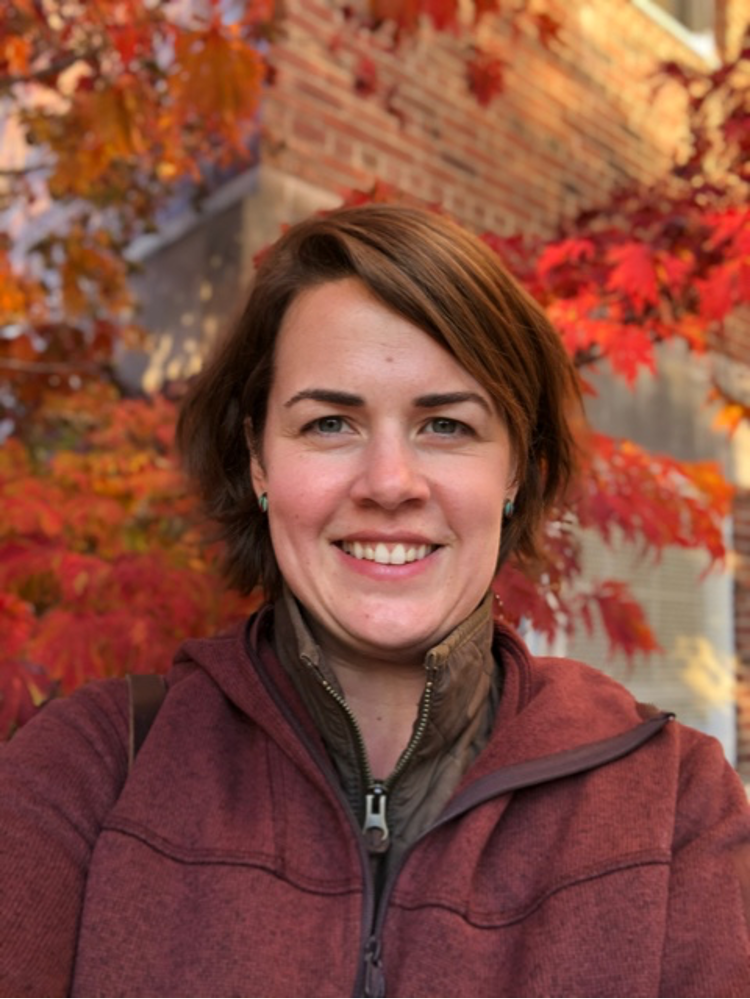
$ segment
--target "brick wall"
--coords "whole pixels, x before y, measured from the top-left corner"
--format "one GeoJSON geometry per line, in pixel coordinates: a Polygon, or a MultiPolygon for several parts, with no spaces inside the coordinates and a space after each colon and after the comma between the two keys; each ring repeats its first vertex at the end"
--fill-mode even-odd
{"type": "Polygon", "coordinates": [[[266,156],[284,171],[331,191],[369,186],[378,178],[415,195],[441,203],[468,225],[505,232],[518,229],[544,234],[561,218],[605,198],[613,185],[633,177],[647,182],[667,165],[681,136],[682,94],[669,84],[655,94],[652,75],[661,60],[680,59],[695,65],[701,60],[684,44],[637,6],[622,0],[592,0],[558,5],[564,28],[549,52],[528,32],[513,40],[488,21],[482,39],[507,58],[505,93],[488,108],[482,108],[468,92],[463,79],[465,41],[428,32],[415,43],[408,43],[396,54],[374,54],[383,93],[393,90],[394,115],[387,111],[382,97],[361,98],[353,90],[353,73],[360,54],[374,50],[355,40],[331,5],[319,0],[288,0],[284,41],[276,48],[277,85],[270,90],[265,110],[266,156]]]}

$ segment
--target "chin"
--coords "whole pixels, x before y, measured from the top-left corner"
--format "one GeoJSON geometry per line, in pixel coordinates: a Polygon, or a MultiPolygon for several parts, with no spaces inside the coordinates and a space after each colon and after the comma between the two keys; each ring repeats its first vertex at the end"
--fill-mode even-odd
{"type": "Polygon", "coordinates": [[[410,626],[399,627],[396,623],[383,622],[365,629],[357,629],[350,632],[354,643],[363,651],[367,650],[371,656],[399,660],[421,660],[429,649],[440,642],[447,632],[437,628],[433,631],[421,629],[415,633],[412,620],[410,626]]]}

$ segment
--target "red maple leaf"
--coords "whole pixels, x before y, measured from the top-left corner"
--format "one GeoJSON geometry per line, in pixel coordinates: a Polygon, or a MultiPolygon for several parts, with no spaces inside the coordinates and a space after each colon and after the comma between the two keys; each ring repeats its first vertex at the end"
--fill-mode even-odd
{"type": "Polygon", "coordinates": [[[723,320],[731,310],[734,303],[733,291],[734,279],[731,263],[714,268],[707,278],[698,280],[696,284],[699,292],[700,314],[703,319],[710,321],[723,320]]]}
{"type": "Polygon", "coordinates": [[[474,22],[477,23],[485,16],[492,13],[498,13],[500,9],[500,0],[474,0],[474,22]]]}
{"type": "Polygon", "coordinates": [[[474,48],[473,54],[466,62],[467,79],[469,88],[481,106],[488,106],[494,97],[502,92],[504,83],[504,62],[498,57],[478,48],[474,48]]]}
{"type": "Polygon", "coordinates": [[[607,289],[627,296],[637,309],[641,309],[645,306],[658,304],[659,296],[657,277],[652,249],[640,242],[630,242],[612,248],[607,255],[608,262],[614,265],[606,282],[607,289]]]}
{"type": "Polygon", "coordinates": [[[562,26],[562,22],[545,12],[538,13],[530,13],[530,19],[536,28],[538,37],[540,42],[544,48],[549,48],[552,42],[558,38],[562,26]]]}
{"type": "Polygon", "coordinates": [[[750,209],[730,208],[723,211],[707,214],[704,220],[713,233],[706,243],[710,248],[715,249],[727,243],[735,243],[735,250],[742,252],[750,252],[750,209]]]}
{"type": "Polygon", "coordinates": [[[679,255],[668,253],[660,254],[658,258],[658,268],[663,277],[666,287],[674,294],[678,294],[683,291],[690,282],[695,266],[695,260],[692,253],[683,253],[679,255]]]}
{"type": "Polygon", "coordinates": [[[591,240],[583,238],[568,238],[555,243],[548,244],[544,249],[537,262],[537,269],[540,275],[544,277],[552,270],[569,263],[593,259],[595,252],[595,245],[591,240]]]}
{"type": "Polygon", "coordinates": [[[422,9],[432,22],[437,31],[454,31],[458,25],[458,20],[459,0],[422,0],[422,9]]]}
{"type": "Polygon", "coordinates": [[[637,602],[626,584],[618,581],[606,580],[599,584],[592,592],[591,597],[598,608],[604,628],[609,640],[610,654],[621,651],[630,659],[637,653],[648,653],[662,649],[646,618],[643,609],[637,602]]]}
{"type": "Polygon", "coordinates": [[[3,637],[3,654],[9,656],[15,656],[19,654],[32,631],[34,619],[33,609],[28,603],[12,593],[0,591],[0,620],[3,637]]]}
{"type": "Polygon", "coordinates": [[[737,276],[736,284],[737,296],[740,301],[744,303],[750,301],[750,259],[744,261],[740,261],[737,271],[737,276]]]}
{"type": "Polygon", "coordinates": [[[385,21],[391,21],[396,27],[396,35],[407,34],[413,34],[419,26],[419,19],[422,12],[422,0],[369,0],[370,21],[376,27],[385,21]]]}
{"type": "Polygon", "coordinates": [[[55,694],[57,688],[41,666],[30,664],[19,659],[6,660],[2,662],[0,673],[0,740],[9,737],[15,729],[26,723],[46,700],[55,694]]]}
{"type": "Polygon", "coordinates": [[[656,365],[652,338],[647,330],[641,324],[613,322],[598,324],[600,329],[600,342],[602,350],[614,372],[622,376],[631,388],[643,368],[654,374],[656,370],[656,365]]]}
{"type": "Polygon", "coordinates": [[[498,619],[516,628],[523,619],[537,632],[552,640],[559,628],[559,615],[548,594],[542,591],[538,583],[519,571],[517,567],[511,564],[504,567],[493,583],[493,587],[496,597],[495,614],[498,619]]]}

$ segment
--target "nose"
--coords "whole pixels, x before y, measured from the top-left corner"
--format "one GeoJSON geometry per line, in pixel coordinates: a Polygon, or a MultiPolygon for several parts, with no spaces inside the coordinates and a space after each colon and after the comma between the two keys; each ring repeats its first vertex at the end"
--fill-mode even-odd
{"type": "Polygon", "coordinates": [[[361,463],[351,489],[352,498],[358,503],[378,505],[384,509],[393,510],[405,503],[422,503],[428,499],[430,492],[429,483],[420,462],[420,457],[407,439],[396,433],[379,435],[371,439],[361,453],[361,463]]]}

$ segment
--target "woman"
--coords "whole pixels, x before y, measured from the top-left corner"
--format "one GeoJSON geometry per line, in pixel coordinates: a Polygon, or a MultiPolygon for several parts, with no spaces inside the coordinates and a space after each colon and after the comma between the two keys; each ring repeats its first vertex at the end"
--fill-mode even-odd
{"type": "Polygon", "coordinates": [[[293,227],[266,256],[237,330],[203,372],[183,411],[178,435],[187,464],[227,542],[227,576],[245,591],[262,582],[271,601],[238,634],[185,643],[168,678],[168,694],[128,775],[128,694],[122,681],[103,682],[49,707],[5,750],[0,781],[5,843],[1,976],[13,995],[477,996],[746,995],[750,981],[747,923],[750,824],[742,788],[715,743],[638,703],[610,679],[576,662],[533,659],[515,634],[492,624],[490,582],[510,551],[533,556],[536,531],[571,476],[573,446],[564,414],[575,376],[541,310],[510,280],[488,249],[444,219],[403,206],[343,209],[293,227]]]}

